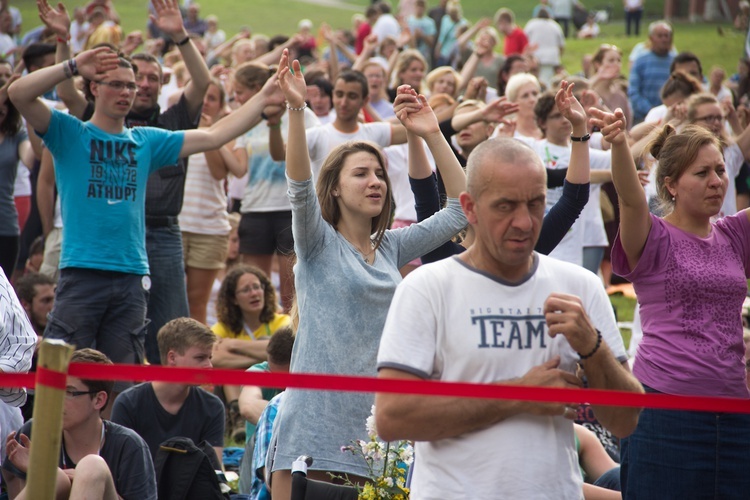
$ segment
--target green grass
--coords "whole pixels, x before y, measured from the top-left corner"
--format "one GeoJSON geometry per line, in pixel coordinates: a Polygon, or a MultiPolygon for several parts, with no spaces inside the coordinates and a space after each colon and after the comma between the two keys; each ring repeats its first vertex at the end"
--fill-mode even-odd
{"type": "MultiPolygon", "coordinates": [[[[241,26],[249,26],[254,33],[261,33],[272,36],[279,33],[293,34],[299,19],[310,18],[316,26],[325,21],[335,28],[351,27],[351,17],[356,12],[363,12],[370,0],[347,0],[344,4],[350,8],[336,8],[308,3],[300,0],[250,0],[246,2],[238,2],[234,0],[214,0],[202,3],[203,16],[212,13],[218,15],[220,27],[230,35],[238,31],[241,26]]],[[[720,36],[717,32],[717,24],[696,24],[678,23],[676,27],[675,43],[679,50],[689,50],[701,57],[706,73],[714,64],[723,67],[730,74],[735,72],[738,57],[742,54],[743,37],[727,24],[720,25],[726,35],[720,36]]],[[[615,0],[586,2],[592,10],[612,8],[613,21],[602,27],[602,37],[595,40],[569,40],[562,60],[571,74],[579,71],[581,57],[587,53],[593,53],[600,43],[612,43],[621,47],[626,55],[640,39],[625,37],[620,2],[615,0]]],[[[126,32],[137,29],[145,31],[147,15],[146,0],[117,0],[116,5],[126,32]]],[[[462,0],[464,15],[473,22],[482,17],[491,17],[499,4],[481,0],[462,0]]],[[[522,26],[528,19],[536,2],[523,0],[507,0],[501,3],[515,12],[522,26]]],[[[25,30],[39,25],[35,3],[29,0],[14,3],[22,12],[25,30]]],[[[664,0],[650,0],[646,5],[646,18],[643,22],[644,29],[650,20],[657,19],[663,11],[664,0]]],[[[69,3],[68,7],[71,12],[76,3],[69,3]]],[[[430,0],[427,5],[433,6],[438,2],[430,0]]]]}
{"type": "MultiPolygon", "coordinates": [[[[634,310],[636,304],[635,300],[620,294],[610,295],[610,300],[616,311],[618,322],[632,322],[634,310]]],[[[621,328],[620,330],[626,349],[630,343],[631,333],[630,329],[621,328]]]]}

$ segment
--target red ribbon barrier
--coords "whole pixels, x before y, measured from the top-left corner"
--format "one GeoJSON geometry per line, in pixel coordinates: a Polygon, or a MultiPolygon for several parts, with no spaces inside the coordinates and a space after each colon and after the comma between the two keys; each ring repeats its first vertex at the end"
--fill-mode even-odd
{"type": "MultiPolygon", "coordinates": [[[[332,390],[354,392],[383,392],[418,395],[521,400],[544,402],[586,403],[598,405],[640,407],[680,410],[690,410],[750,414],[750,399],[688,396],[677,396],[662,394],[638,394],[627,392],[590,389],[570,389],[508,385],[488,385],[467,383],[384,379],[367,377],[335,375],[250,372],[236,370],[124,365],[103,366],[98,364],[72,363],[69,368],[69,375],[85,379],[131,381],[159,381],[197,385],[207,384],[224,385],[255,385],[265,387],[290,387],[315,390],[332,390]]],[[[34,387],[34,374],[0,374],[0,387],[34,387]]]]}
{"type": "Polygon", "coordinates": [[[66,389],[67,374],[65,373],[52,370],[41,367],[38,367],[36,373],[36,384],[43,385],[55,389],[62,390],[66,389]]]}

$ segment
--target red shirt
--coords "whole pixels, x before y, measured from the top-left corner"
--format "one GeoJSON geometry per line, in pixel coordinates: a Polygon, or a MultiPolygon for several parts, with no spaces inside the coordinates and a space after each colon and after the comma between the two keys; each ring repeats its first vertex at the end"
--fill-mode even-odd
{"type": "Polygon", "coordinates": [[[520,27],[516,27],[510,34],[506,35],[504,42],[504,55],[507,56],[515,54],[522,54],[525,48],[528,44],[528,40],[524,32],[520,27]]]}
{"type": "Polygon", "coordinates": [[[362,52],[365,39],[369,36],[372,30],[370,25],[364,21],[359,27],[356,34],[355,47],[355,52],[358,56],[362,52]]]}

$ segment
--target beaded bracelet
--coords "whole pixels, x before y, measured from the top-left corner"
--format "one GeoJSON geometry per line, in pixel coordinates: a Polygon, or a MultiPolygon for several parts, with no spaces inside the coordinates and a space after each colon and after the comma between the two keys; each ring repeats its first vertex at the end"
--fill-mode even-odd
{"type": "Polygon", "coordinates": [[[304,111],[307,107],[307,103],[305,102],[302,103],[304,104],[300,107],[293,107],[286,103],[286,108],[291,111],[304,111]]]}
{"type": "Polygon", "coordinates": [[[598,329],[596,330],[597,334],[597,341],[595,346],[591,352],[585,355],[578,353],[580,358],[580,360],[585,360],[590,358],[599,350],[602,340],[602,335],[601,333],[598,329]]]}

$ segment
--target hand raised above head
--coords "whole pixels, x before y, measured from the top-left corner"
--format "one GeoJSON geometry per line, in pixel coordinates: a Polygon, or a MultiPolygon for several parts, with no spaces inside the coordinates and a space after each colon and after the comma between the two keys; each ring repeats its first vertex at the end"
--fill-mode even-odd
{"type": "Polygon", "coordinates": [[[586,125],[586,113],[583,107],[573,94],[574,83],[569,83],[564,80],[560,83],[560,88],[555,96],[555,101],[558,109],[565,118],[569,120],[574,127],[586,125]]]}
{"type": "Polygon", "coordinates": [[[590,121],[593,125],[599,128],[602,134],[604,139],[614,145],[626,143],[627,138],[626,127],[626,120],[623,111],[618,107],[614,113],[603,111],[596,108],[590,108],[591,117],[590,121]]]}
{"type": "Polygon", "coordinates": [[[97,48],[82,52],[75,57],[75,60],[79,74],[85,78],[94,81],[100,81],[106,76],[107,72],[117,69],[119,64],[119,58],[118,54],[108,47],[99,47],[97,48]]]}
{"type": "Polygon", "coordinates": [[[299,61],[295,60],[291,62],[292,66],[290,69],[289,52],[287,48],[283,50],[275,77],[277,78],[279,86],[290,108],[300,108],[304,106],[307,92],[305,79],[302,73],[299,61]]]}
{"type": "Polygon", "coordinates": [[[37,0],[37,6],[40,20],[60,38],[66,38],[69,34],[71,19],[63,3],[58,3],[56,8],[51,7],[47,1],[48,0],[37,0]]]}
{"type": "Polygon", "coordinates": [[[494,123],[498,123],[502,122],[504,117],[518,111],[518,104],[510,102],[507,98],[503,96],[496,99],[489,103],[483,110],[483,115],[486,121],[494,123]]]}
{"type": "Polygon", "coordinates": [[[184,31],[184,26],[182,17],[177,0],[151,0],[156,15],[149,15],[151,22],[163,32],[171,36],[178,35],[184,31]]]}
{"type": "Polygon", "coordinates": [[[421,137],[425,137],[432,133],[439,133],[439,124],[433,111],[424,95],[418,94],[407,85],[399,87],[399,92],[394,103],[394,110],[399,120],[409,132],[413,133],[421,137]]]}

